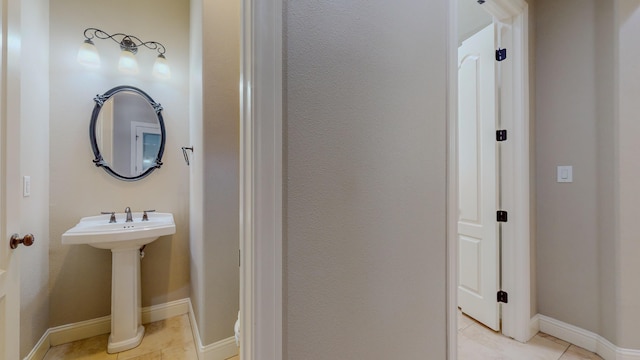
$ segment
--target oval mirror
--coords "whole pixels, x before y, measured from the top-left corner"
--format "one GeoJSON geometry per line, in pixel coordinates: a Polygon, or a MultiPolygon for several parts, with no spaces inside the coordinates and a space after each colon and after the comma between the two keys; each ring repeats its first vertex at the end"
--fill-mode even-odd
{"type": "Polygon", "coordinates": [[[95,104],[92,114],[90,126],[90,139],[95,158],[93,161],[95,165],[102,168],[116,178],[127,181],[133,181],[141,179],[147,176],[162,165],[161,161],[164,149],[166,136],[161,105],[153,101],[151,97],[141,90],[131,86],[118,86],[94,98],[95,104]]]}

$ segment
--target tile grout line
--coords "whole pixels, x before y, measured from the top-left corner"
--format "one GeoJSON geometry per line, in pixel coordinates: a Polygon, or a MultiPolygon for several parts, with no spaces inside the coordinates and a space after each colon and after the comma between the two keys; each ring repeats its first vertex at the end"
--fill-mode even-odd
{"type": "Polygon", "coordinates": [[[566,352],[567,354],[568,349],[570,348],[571,344],[567,345],[567,346],[563,352],[557,360],[559,360],[563,357],[566,352]]]}

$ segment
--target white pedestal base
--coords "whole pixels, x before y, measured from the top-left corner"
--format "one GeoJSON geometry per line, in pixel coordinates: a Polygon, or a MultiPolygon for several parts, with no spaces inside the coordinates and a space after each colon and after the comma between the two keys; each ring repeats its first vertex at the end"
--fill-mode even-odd
{"type": "Polygon", "coordinates": [[[125,351],[137,347],[141,342],[143,338],[145,331],[144,326],[140,326],[137,331],[136,335],[132,338],[118,342],[113,341],[112,335],[109,338],[107,352],[110,353],[115,353],[125,351]]]}
{"type": "Polygon", "coordinates": [[[141,294],[140,271],[140,262],[139,247],[125,249],[112,249],[112,279],[111,314],[111,334],[109,338],[107,352],[114,353],[123,351],[134,348],[139,345],[142,340],[145,330],[142,325],[141,316],[141,294]]]}

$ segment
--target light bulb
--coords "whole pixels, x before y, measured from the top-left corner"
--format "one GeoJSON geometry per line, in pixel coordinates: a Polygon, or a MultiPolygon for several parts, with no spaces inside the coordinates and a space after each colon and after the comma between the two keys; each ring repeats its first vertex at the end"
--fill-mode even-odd
{"type": "Polygon", "coordinates": [[[78,62],[88,68],[96,69],[100,67],[100,58],[97,49],[94,44],[90,39],[86,39],[81,46],[78,52],[77,59],[78,62]]]}
{"type": "Polygon", "coordinates": [[[171,76],[170,68],[166,59],[164,55],[160,54],[157,58],[154,64],[152,74],[156,77],[162,79],[169,79],[171,76]]]}
{"type": "Polygon", "coordinates": [[[132,52],[126,49],[121,52],[119,62],[118,69],[122,72],[128,74],[137,74],[139,71],[137,60],[132,52]]]}

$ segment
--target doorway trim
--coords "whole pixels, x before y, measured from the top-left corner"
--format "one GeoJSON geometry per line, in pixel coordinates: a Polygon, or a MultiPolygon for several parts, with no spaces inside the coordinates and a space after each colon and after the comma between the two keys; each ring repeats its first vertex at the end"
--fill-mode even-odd
{"type": "MultiPolygon", "coordinates": [[[[502,225],[502,279],[502,289],[509,294],[509,303],[501,306],[503,334],[525,343],[538,332],[531,320],[530,197],[530,151],[528,21],[528,4],[523,0],[487,0],[482,6],[492,15],[500,33],[500,47],[508,49],[508,60],[502,64],[501,99],[502,128],[508,130],[508,140],[502,144],[502,210],[509,210],[509,222],[502,225]]],[[[449,72],[448,179],[448,238],[447,242],[448,276],[448,347],[449,359],[457,359],[457,290],[458,268],[457,221],[458,215],[457,180],[457,87],[457,49],[458,45],[457,16],[457,0],[450,2],[449,51],[449,72]]]]}
{"type": "MultiPolygon", "coordinates": [[[[275,360],[283,358],[283,293],[282,164],[282,115],[282,25],[282,0],[242,0],[242,28],[240,100],[241,104],[240,145],[240,258],[241,360],[275,360]]],[[[504,245],[503,253],[507,259],[503,265],[503,288],[510,293],[510,303],[503,306],[503,333],[520,341],[529,341],[537,329],[531,327],[530,234],[530,199],[528,39],[528,5],[522,0],[488,0],[483,4],[501,23],[510,24],[510,35],[502,39],[513,44],[502,45],[512,49],[512,75],[503,77],[503,86],[508,86],[512,94],[509,110],[512,115],[503,117],[504,127],[510,129],[510,156],[503,160],[504,184],[503,202],[512,212],[509,225],[504,227],[504,236],[515,240],[504,245]]],[[[447,322],[449,358],[453,360],[457,352],[457,252],[455,220],[457,216],[455,161],[456,157],[457,83],[457,0],[449,2],[449,97],[448,156],[448,231],[447,248],[448,318],[447,322]]]]}
{"type": "Polygon", "coordinates": [[[240,356],[242,360],[283,360],[283,291],[282,174],[282,30],[282,0],[243,0],[241,15],[240,118],[240,326],[240,356]]]}

